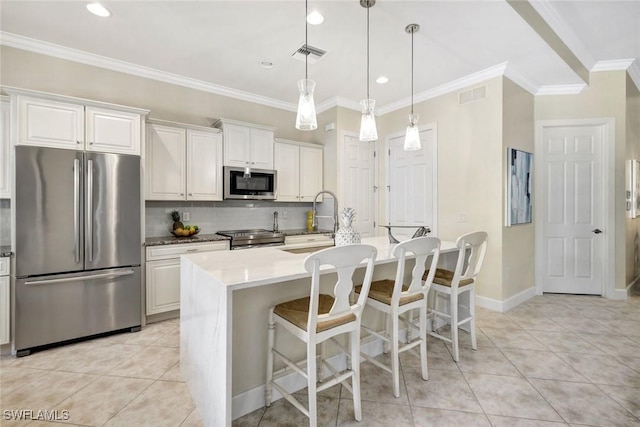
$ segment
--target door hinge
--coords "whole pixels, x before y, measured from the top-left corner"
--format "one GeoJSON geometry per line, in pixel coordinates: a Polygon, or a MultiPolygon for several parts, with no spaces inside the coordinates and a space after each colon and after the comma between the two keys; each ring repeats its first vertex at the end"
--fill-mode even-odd
{"type": "Polygon", "coordinates": [[[387,185],[387,188],[390,193],[390,185],[387,185]]]}
{"type": "Polygon", "coordinates": [[[374,193],[377,192],[378,188],[378,186],[373,186],[373,189],[374,193]]]}
{"type": "Polygon", "coordinates": [[[388,153],[389,157],[391,155],[391,151],[389,148],[388,153]]]}

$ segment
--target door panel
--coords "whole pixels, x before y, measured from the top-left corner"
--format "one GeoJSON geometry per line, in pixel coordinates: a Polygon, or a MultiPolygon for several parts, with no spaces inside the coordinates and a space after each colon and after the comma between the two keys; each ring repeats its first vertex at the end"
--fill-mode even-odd
{"type": "Polygon", "coordinates": [[[415,151],[404,151],[404,135],[390,139],[389,144],[390,153],[389,160],[389,195],[388,199],[389,207],[389,224],[393,226],[412,227],[410,228],[393,228],[392,233],[400,241],[411,238],[418,226],[426,226],[431,228],[433,234],[437,236],[436,211],[436,135],[433,129],[420,131],[422,149],[415,151]]]}
{"type": "Polygon", "coordinates": [[[541,267],[543,291],[548,292],[583,294],[602,294],[603,260],[603,235],[593,234],[592,229],[603,228],[604,210],[604,186],[602,172],[603,145],[602,130],[600,126],[583,126],[549,127],[543,130],[544,155],[542,161],[547,173],[542,176],[543,186],[547,191],[545,195],[546,213],[542,219],[542,235],[548,249],[547,256],[542,258],[543,263],[541,267]]]}
{"type": "Polygon", "coordinates": [[[69,150],[22,146],[16,146],[15,152],[17,188],[15,198],[16,220],[16,276],[23,276],[83,270],[83,265],[83,178],[83,153],[69,150]]]}
{"type": "Polygon", "coordinates": [[[375,236],[375,164],[375,144],[371,142],[362,142],[356,137],[346,135],[344,140],[343,157],[343,207],[352,207],[357,211],[352,225],[360,234],[362,238],[375,236]]]}
{"type": "Polygon", "coordinates": [[[86,157],[85,202],[85,269],[95,269],[122,266],[139,265],[141,257],[140,208],[140,158],[135,156],[101,153],[87,153],[86,157]]]}

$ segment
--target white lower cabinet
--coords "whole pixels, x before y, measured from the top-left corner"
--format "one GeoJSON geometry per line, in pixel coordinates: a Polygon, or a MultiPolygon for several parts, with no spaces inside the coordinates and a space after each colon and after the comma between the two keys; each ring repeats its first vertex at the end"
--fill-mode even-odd
{"type": "Polygon", "coordinates": [[[286,236],[285,239],[285,248],[292,249],[312,247],[333,246],[334,242],[334,238],[328,234],[306,234],[302,235],[286,236]]]}
{"type": "Polygon", "coordinates": [[[229,250],[229,243],[225,241],[213,242],[165,245],[163,246],[154,246],[146,248],[146,315],[152,315],[180,309],[180,256],[193,253],[225,250],[229,250]]]}
{"type": "Polygon", "coordinates": [[[10,343],[10,312],[11,308],[10,297],[9,257],[0,258],[0,345],[10,343]]]}

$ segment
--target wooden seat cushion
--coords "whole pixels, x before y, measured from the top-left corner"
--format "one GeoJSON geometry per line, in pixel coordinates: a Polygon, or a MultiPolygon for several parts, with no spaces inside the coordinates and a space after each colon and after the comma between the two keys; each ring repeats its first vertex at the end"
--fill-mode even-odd
{"type": "MultiPolygon", "coordinates": [[[[440,285],[445,286],[451,287],[453,278],[454,276],[454,272],[445,269],[437,268],[433,282],[440,285]]],[[[472,279],[464,279],[460,281],[459,286],[464,286],[472,284],[475,281],[472,279]]],[[[427,269],[423,275],[422,280],[426,280],[430,271],[427,269]]]]}
{"type": "MultiPolygon", "coordinates": [[[[276,305],[274,309],[274,313],[301,329],[307,331],[307,326],[309,313],[310,297],[305,297],[298,299],[289,301],[276,305]]],[[[356,320],[355,314],[349,314],[339,318],[317,322],[316,332],[321,332],[356,320]]],[[[319,294],[319,303],[318,314],[328,314],[334,302],[334,298],[331,295],[319,294]]]]}
{"type": "MultiPolygon", "coordinates": [[[[395,283],[395,280],[388,280],[373,281],[369,291],[368,297],[385,304],[391,305],[392,294],[395,283]]],[[[401,297],[398,305],[403,305],[423,299],[423,293],[418,293],[401,297]]],[[[361,291],[362,285],[355,286],[355,292],[359,294],[361,291]]],[[[403,285],[403,291],[407,290],[409,286],[403,285]]]]}

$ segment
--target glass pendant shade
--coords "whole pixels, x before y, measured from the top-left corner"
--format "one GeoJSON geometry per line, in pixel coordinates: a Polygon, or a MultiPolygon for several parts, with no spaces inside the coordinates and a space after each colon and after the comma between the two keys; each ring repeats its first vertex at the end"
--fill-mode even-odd
{"type": "Polygon", "coordinates": [[[419,115],[410,114],[409,117],[409,126],[407,126],[404,144],[404,151],[421,150],[421,145],[418,126],[419,115]]]}
{"type": "Polygon", "coordinates": [[[300,93],[296,119],[296,129],[303,130],[313,130],[317,129],[317,125],[316,112],[314,100],[314,92],[316,84],[315,81],[308,79],[302,79],[298,81],[298,88],[300,93]]]}
{"type": "Polygon", "coordinates": [[[374,112],[375,100],[371,99],[365,99],[360,102],[362,109],[362,114],[359,138],[360,141],[376,141],[378,137],[374,112]]]}

